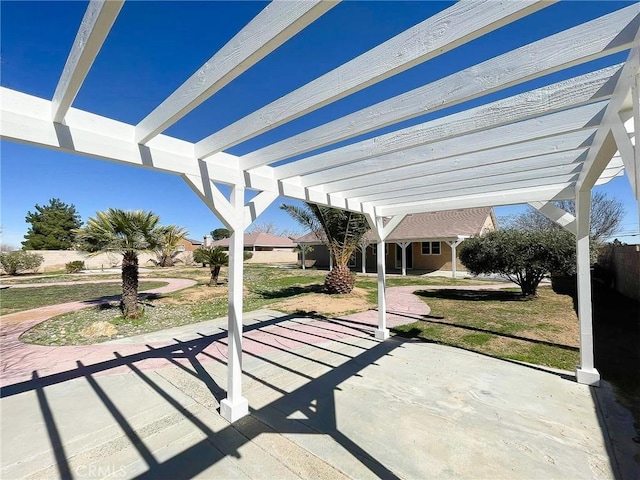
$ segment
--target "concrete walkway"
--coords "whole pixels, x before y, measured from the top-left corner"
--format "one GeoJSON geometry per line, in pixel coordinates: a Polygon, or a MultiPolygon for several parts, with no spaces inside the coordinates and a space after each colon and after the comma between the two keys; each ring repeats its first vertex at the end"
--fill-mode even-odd
{"type": "MultiPolygon", "coordinates": [[[[244,391],[252,410],[249,417],[229,426],[216,412],[226,384],[226,321],[222,319],[89,347],[54,347],[33,357],[34,351],[22,350],[12,342],[5,351],[5,330],[13,330],[10,340],[16,342],[19,322],[2,322],[2,425],[1,478],[407,478],[621,478],[639,464],[629,463],[629,446],[623,442],[628,419],[616,404],[608,385],[596,390],[575,383],[570,375],[559,375],[453,348],[395,338],[380,343],[372,336],[378,313],[371,311],[338,318],[287,316],[264,309],[245,316],[244,391]]],[[[420,287],[398,287],[388,289],[389,326],[405,322],[429,313],[427,305],[410,292],[420,287]]]]}

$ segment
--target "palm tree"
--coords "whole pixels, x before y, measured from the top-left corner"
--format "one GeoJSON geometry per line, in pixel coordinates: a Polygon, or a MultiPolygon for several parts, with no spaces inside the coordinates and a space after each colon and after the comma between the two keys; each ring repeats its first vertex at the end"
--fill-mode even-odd
{"type": "Polygon", "coordinates": [[[228,265],[228,256],[221,246],[216,247],[208,247],[200,248],[194,251],[194,261],[198,263],[209,264],[211,274],[209,286],[217,286],[219,274],[222,266],[228,265]]]}
{"type": "Polygon", "coordinates": [[[121,308],[125,318],[138,318],[141,313],[138,308],[137,296],[138,292],[138,255],[140,251],[152,250],[158,248],[161,243],[163,228],[158,226],[159,216],[151,212],[137,211],[128,211],[110,208],[106,211],[96,212],[96,218],[89,218],[86,226],[75,231],[82,249],[93,253],[108,252],[117,252],[123,254],[122,269],[122,292],[121,308]]]}
{"type": "Polygon", "coordinates": [[[333,270],[327,275],[324,285],[328,293],[343,294],[352,292],[355,282],[355,278],[347,266],[350,258],[355,251],[364,236],[370,228],[365,216],[360,214],[329,207],[306,203],[304,207],[284,204],[280,207],[302,225],[313,232],[323,243],[327,248],[335,263],[333,270]]]}
{"type": "Polygon", "coordinates": [[[154,252],[157,258],[156,260],[150,259],[149,261],[160,267],[169,267],[180,261],[176,258],[180,252],[178,248],[180,241],[184,239],[188,233],[186,229],[174,225],[170,225],[162,228],[163,232],[162,233],[161,244],[154,252]]]}

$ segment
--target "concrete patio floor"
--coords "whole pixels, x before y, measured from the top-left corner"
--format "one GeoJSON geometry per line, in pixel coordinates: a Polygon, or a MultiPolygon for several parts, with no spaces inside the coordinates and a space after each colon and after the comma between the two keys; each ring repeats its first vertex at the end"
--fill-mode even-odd
{"type": "Polygon", "coordinates": [[[617,405],[609,385],[596,389],[577,384],[569,374],[549,372],[445,346],[393,338],[382,343],[374,339],[372,324],[356,314],[338,319],[304,318],[262,311],[249,320],[251,334],[245,338],[244,389],[252,414],[230,426],[216,411],[226,383],[225,359],[207,353],[213,342],[212,325],[199,324],[186,331],[139,340],[167,346],[146,349],[165,363],[141,369],[145,357],[117,353],[124,344],[110,343],[111,360],[52,374],[33,374],[33,378],[2,388],[1,479],[26,478],[416,478],[631,478],[636,467],[626,411],[617,405]],[[269,338],[269,348],[252,348],[269,338]]]}

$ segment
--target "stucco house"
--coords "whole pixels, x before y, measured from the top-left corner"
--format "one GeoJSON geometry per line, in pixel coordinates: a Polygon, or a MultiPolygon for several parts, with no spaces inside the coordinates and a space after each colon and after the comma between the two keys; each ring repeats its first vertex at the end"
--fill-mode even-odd
{"type": "Polygon", "coordinates": [[[179,251],[193,251],[202,246],[203,246],[203,242],[198,240],[187,238],[183,238],[185,239],[180,240],[178,248],[179,251]]]}
{"type": "MultiPolygon", "coordinates": [[[[425,272],[442,271],[451,271],[453,275],[464,268],[457,257],[457,248],[465,239],[497,228],[497,222],[493,209],[485,207],[464,209],[408,215],[388,237],[385,246],[387,271],[399,270],[404,274],[409,270],[425,272]]],[[[362,246],[351,259],[350,265],[354,270],[376,272],[376,243],[372,234],[368,233],[363,242],[364,250],[362,246]]],[[[305,253],[305,260],[315,260],[315,266],[326,269],[332,265],[326,248],[312,232],[297,239],[298,245],[312,245],[314,250],[305,253]]]]}
{"type": "MultiPolygon", "coordinates": [[[[278,236],[264,233],[247,234],[244,234],[244,251],[279,251],[292,252],[297,245],[294,241],[287,237],[278,236]]],[[[228,237],[211,243],[212,246],[216,247],[220,246],[228,250],[230,240],[228,237]]]]}
{"type": "MultiPolygon", "coordinates": [[[[287,237],[278,236],[264,233],[256,233],[254,234],[244,234],[244,250],[253,253],[252,258],[245,262],[250,263],[283,264],[292,264],[296,262],[297,256],[295,249],[297,245],[294,241],[287,237]]],[[[217,247],[219,246],[228,249],[230,240],[228,237],[211,243],[211,246],[217,247]]]]}

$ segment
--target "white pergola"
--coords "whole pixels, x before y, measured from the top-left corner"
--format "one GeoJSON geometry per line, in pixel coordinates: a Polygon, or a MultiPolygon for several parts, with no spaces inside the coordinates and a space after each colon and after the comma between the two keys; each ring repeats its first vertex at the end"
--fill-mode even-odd
{"type": "Polygon", "coordinates": [[[528,203],[577,235],[580,362],[576,372],[578,382],[595,385],[600,381],[593,357],[589,259],[589,217],[591,188],[627,172],[637,200],[640,190],[640,146],[635,140],[635,126],[640,123],[639,29],[640,7],[638,3],[524,46],[239,157],[224,152],[230,148],[424,62],[551,5],[554,1],[460,1],[378,46],[193,144],[161,133],[335,6],[337,1],[273,1],[137,125],[130,125],[71,107],[124,2],[92,0],[88,6],[52,99],[40,98],[2,87],[0,138],[180,175],[232,233],[230,248],[229,341],[227,398],[221,402],[221,414],[231,422],[249,413],[242,391],[242,337],[243,231],[279,196],[361,212],[368,218],[378,243],[379,323],[375,337],[386,340],[384,240],[407,214],[473,207],[528,203]],[[419,124],[378,135],[376,131],[419,116],[471,101],[513,86],[620,52],[628,52],[626,61],[419,124]],[[576,200],[576,218],[549,203],[565,199],[576,200]],[[375,136],[362,141],[344,142],[371,131],[375,136]],[[215,184],[227,184],[232,190],[228,199],[215,184]],[[245,190],[259,192],[245,206],[245,190]]]}

